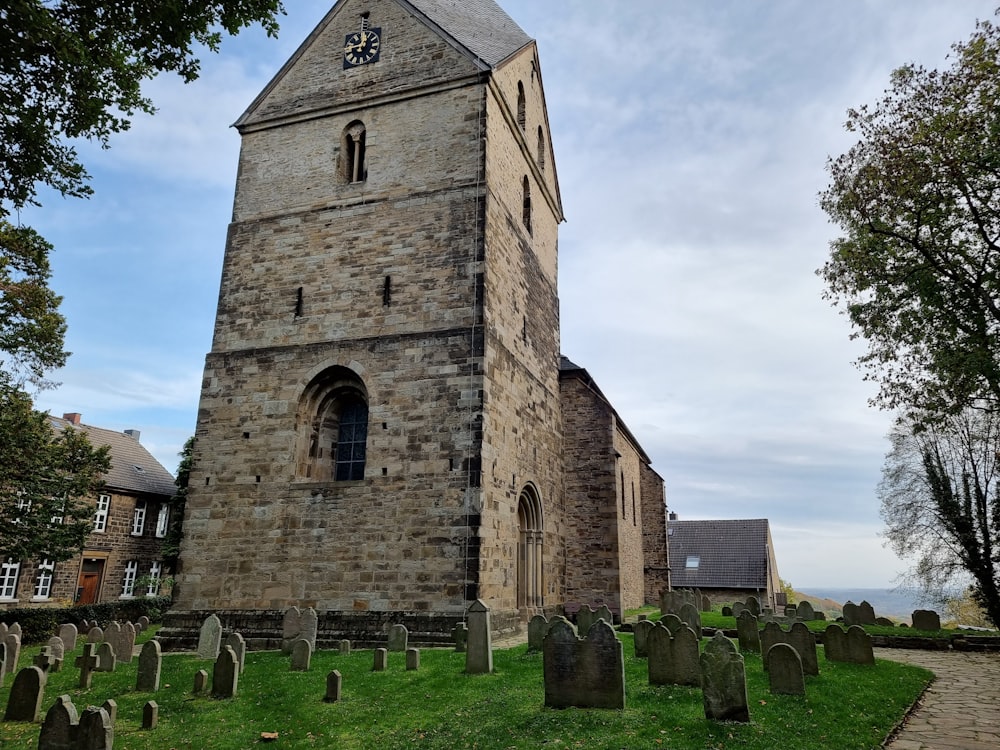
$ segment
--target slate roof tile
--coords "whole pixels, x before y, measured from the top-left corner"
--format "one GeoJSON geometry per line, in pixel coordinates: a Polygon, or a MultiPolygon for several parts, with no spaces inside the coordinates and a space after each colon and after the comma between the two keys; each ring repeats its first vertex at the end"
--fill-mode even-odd
{"type": "Polygon", "coordinates": [[[767,519],[744,520],[668,521],[668,537],[671,583],[674,588],[738,588],[767,589],[768,563],[769,524],[767,519]],[[687,568],[688,556],[699,557],[697,568],[687,568]]]}

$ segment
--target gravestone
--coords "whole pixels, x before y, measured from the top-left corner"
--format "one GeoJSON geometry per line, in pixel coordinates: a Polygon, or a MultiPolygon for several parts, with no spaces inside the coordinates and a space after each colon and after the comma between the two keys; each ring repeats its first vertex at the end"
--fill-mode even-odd
{"type": "Polygon", "coordinates": [[[88,630],[87,639],[87,643],[98,644],[104,642],[105,638],[103,629],[97,626],[93,626],[88,630]]]}
{"type": "Polygon", "coordinates": [[[493,670],[493,660],[490,619],[490,610],[483,601],[478,599],[467,609],[468,639],[466,657],[466,673],[473,674],[490,674],[493,670]]]}
{"type": "Polygon", "coordinates": [[[871,636],[861,626],[853,626],[847,629],[845,644],[846,661],[852,663],[868,665],[874,665],[875,661],[871,636]]]}
{"type": "Polygon", "coordinates": [[[876,615],[873,607],[868,601],[862,601],[858,606],[858,610],[860,621],[858,624],[863,625],[876,625],[876,615]]]}
{"type": "Polygon", "coordinates": [[[104,629],[104,642],[108,643],[115,653],[116,661],[119,662],[123,661],[122,654],[122,646],[121,639],[122,629],[120,623],[113,621],[104,629]]]}
{"type": "Polygon", "coordinates": [[[420,653],[419,649],[410,647],[406,651],[406,670],[409,671],[419,670],[420,662],[420,653]]]}
{"type": "Polygon", "coordinates": [[[23,639],[23,633],[22,628],[18,622],[16,622],[8,626],[7,634],[15,634],[23,639]]]}
{"type": "Polygon", "coordinates": [[[710,598],[706,595],[701,595],[701,604],[700,608],[702,612],[708,612],[712,611],[712,602],[710,598]]]}
{"type": "Polygon", "coordinates": [[[222,646],[229,646],[233,649],[237,656],[240,672],[243,673],[245,664],[246,648],[246,641],[240,633],[234,632],[225,637],[222,646]]]}
{"type": "Polygon", "coordinates": [[[120,663],[131,664],[134,656],[135,648],[135,644],[137,632],[134,625],[130,622],[126,622],[121,628],[119,639],[116,649],[116,655],[120,663]]]}
{"type": "Polygon", "coordinates": [[[843,606],[842,613],[844,624],[849,627],[853,625],[857,625],[861,624],[861,618],[858,606],[851,601],[847,601],[843,606]]]}
{"type": "Polygon", "coordinates": [[[805,624],[801,622],[794,622],[790,628],[783,641],[795,649],[800,658],[804,674],[814,676],[819,675],[818,661],[815,637],[805,624]]]}
{"type": "Polygon", "coordinates": [[[47,676],[50,671],[55,671],[53,668],[56,661],[53,657],[51,649],[45,645],[33,659],[33,665],[39,667],[47,676]]]}
{"type": "Polygon", "coordinates": [[[298,638],[292,642],[290,671],[297,671],[306,672],[310,670],[312,651],[312,647],[309,641],[303,638],[298,638]]]}
{"type": "Polygon", "coordinates": [[[941,625],[940,617],[937,612],[932,610],[923,610],[919,609],[912,612],[911,619],[912,628],[919,630],[932,631],[941,630],[941,625]]]}
{"type": "Polygon", "coordinates": [[[767,666],[766,655],[775,644],[785,642],[784,633],[778,623],[772,621],[766,622],[759,634],[760,642],[760,651],[765,657],[763,660],[763,668],[767,672],[767,666]]]}
{"type": "Polygon", "coordinates": [[[648,658],[647,662],[648,680],[650,685],[685,685],[697,687],[701,685],[701,677],[698,648],[699,638],[691,628],[685,626],[672,634],[666,627],[658,626],[650,631],[647,641],[648,658]]]}
{"type": "Polygon", "coordinates": [[[97,661],[96,671],[101,672],[114,672],[116,669],[116,655],[112,646],[109,642],[106,641],[99,644],[96,651],[97,661]]]}
{"type": "Polygon", "coordinates": [[[236,697],[238,687],[239,671],[238,660],[235,653],[231,647],[227,646],[221,649],[214,665],[212,677],[212,697],[223,699],[236,697]]]}
{"type": "Polygon", "coordinates": [[[684,623],[678,615],[672,613],[661,617],[659,622],[667,628],[671,633],[675,633],[683,627],[685,627],[684,623]]]}
{"type": "Polygon", "coordinates": [[[137,633],[144,632],[150,625],[150,620],[148,616],[144,615],[141,615],[136,622],[136,627],[137,633]]]}
{"type": "Polygon", "coordinates": [[[57,672],[60,671],[65,657],[64,641],[58,636],[53,636],[46,642],[53,661],[51,671],[57,672]]]}
{"type": "Polygon", "coordinates": [[[888,627],[894,627],[895,623],[888,618],[882,617],[877,617],[875,624],[888,627]]]}
{"type": "Polygon", "coordinates": [[[310,644],[312,652],[315,652],[317,647],[318,621],[318,615],[314,608],[310,607],[301,612],[300,627],[298,637],[307,640],[310,644]]]}
{"type": "Polygon", "coordinates": [[[326,691],[324,698],[324,702],[336,702],[341,699],[342,683],[342,675],[338,670],[334,670],[327,674],[326,691]]]}
{"type": "Polygon", "coordinates": [[[700,657],[704,712],[707,719],[719,721],[732,721],[746,723],[750,721],[744,662],[735,645],[718,630],[715,636],[709,641],[700,657]]]}
{"type": "Polygon", "coordinates": [[[545,688],[545,705],[554,708],[570,707],[623,709],[625,705],[623,649],[610,624],[602,619],[595,622],[586,638],[578,638],[573,627],[565,618],[555,617],[544,640],[543,647],[543,672],[545,688]]]}
{"type": "Polygon", "coordinates": [[[387,667],[388,653],[387,649],[383,647],[374,649],[373,660],[373,666],[372,671],[380,672],[381,671],[385,671],[387,667]]]}
{"type": "Polygon", "coordinates": [[[761,641],[757,618],[747,610],[744,610],[737,619],[737,632],[740,651],[756,653],[760,653],[761,649],[761,641]]]}
{"type": "Polygon", "coordinates": [[[614,626],[614,616],[610,609],[606,604],[602,604],[595,612],[595,619],[603,619],[610,625],[614,626]]]}
{"type": "Polygon", "coordinates": [[[404,624],[393,624],[388,630],[386,647],[389,652],[405,652],[408,646],[408,631],[404,624]]]}
{"type": "Polygon", "coordinates": [[[198,657],[202,659],[216,659],[220,654],[221,645],[222,627],[221,622],[216,614],[211,614],[204,621],[200,629],[197,650],[198,657]]]}
{"type": "Polygon", "coordinates": [[[154,701],[151,700],[144,704],[142,718],[142,729],[147,730],[151,730],[156,728],[158,721],[158,704],[154,701]]]}
{"type": "Polygon", "coordinates": [[[16,671],[20,656],[21,648],[21,637],[18,633],[8,631],[3,640],[6,647],[5,670],[6,674],[12,674],[16,671]]]}
{"type": "Polygon", "coordinates": [[[688,627],[692,629],[695,633],[700,635],[702,631],[701,616],[697,607],[690,603],[685,603],[680,609],[678,615],[681,621],[688,627]]]}
{"type": "Polygon", "coordinates": [[[344,639],[339,641],[339,653],[342,655],[349,655],[351,652],[352,645],[350,640],[344,639]]]}
{"type": "Polygon", "coordinates": [[[41,727],[38,743],[38,750],[75,750],[77,746],[77,736],[79,721],[79,715],[69,695],[61,695],[46,714],[41,727]]]}
{"type": "Polygon", "coordinates": [[[137,692],[155,692],[159,690],[162,664],[162,656],[160,643],[154,640],[150,640],[143,645],[139,657],[137,673],[136,688],[137,692]]]}
{"type": "Polygon", "coordinates": [[[806,601],[803,601],[798,603],[796,610],[796,616],[806,622],[811,621],[816,619],[814,608],[810,602],[806,601]]]}
{"type": "Polygon", "coordinates": [[[545,634],[549,624],[544,615],[539,614],[532,617],[529,622],[527,628],[527,650],[530,652],[541,650],[545,634]]]}
{"type": "Polygon", "coordinates": [[[107,699],[101,706],[107,713],[112,727],[117,723],[118,707],[117,702],[113,699],[107,699]]]}
{"type": "Polygon", "coordinates": [[[26,722],[37,722],[40,714],[46,679],[45,673],[38,666],[31,666],[23,669],[18,672],[11,687],[3,721],[26,722]]]}
{"type": "Polygon", "coordinates": [[[6,666],[7,664],[7,648],[3,639],[0,639],[0,687],[4,687],[3,686],[7,672],[6,666]]]}
{"type": "Polygon", "coordinates": [[[576,626],[577,632],[584,637],[596,620],[596,611],[589,605],[583,605],[576,614],[576,626]]]}
{"type": "Polygon", "coordinates": [[[301,612],[298,607],[292,606],[286,610],[283,617],[282,630],[282,652],[286,655],[290,655],[291,651],[292,643],[298,636],[301,630],[301,612]]]}
{"type": "Polygon", "coordinates": [[[0,641],[7,635],[8,631],[8,625],[4,622],[0,622],[0,641]]]}
{"type": "Polygon", "coordinates": [[[757,597],[753,596],[749,596],[746,601],[746,608],[751,611],[751,613],[758,617],[762,611],[760,601],[757,597]]]}
{"type": "Polygon", "coordinates": [[[77,750],[112,750],[114,738],[113,724],[106,710],[95,706],[90,706],[81,713],[77,735],[77,750]]]}
{"type": "Polygon", "coordinates": [[[827,661],[836,662],[846,662],[846,633],[838,624],[830,624],[825,630],[823,636],[824,656],[827,661]]]}
{"type": "Polygon", "coordinates": [[[64,653],[70,653],[75,649],[78,637],[78,629],[74,624],[70,623],[60,625],[58,636],[63,642],[64,646],[64,653]]]}
{"type": "Polygon", "coordinates": [[[92,642],[84,643],[82,656],[76,658],[74,662],[75,667],[80,668],[79,689],[90,689],[92,680],[92,674],[97,668],[98,662],[98,658],[95,652],[97,650],[92,642]]]}
{"type": "Polygon", "coordinates": [[[648,620],[643,620],[636,623],[633,633],[634,635],[634,656],[638,658],[644,658],[648,656],[648,635],[655,626],[654,623],[648,620]]]}
{"type": "Polygon", "coordinates": [[[732,615],[737,618],[741,612],[747,610],[746,604],[742,602],[735,602],[732,607],[732,615]]]}
{"type": "Polygon", "coordinates": [[[468,629],[465,623],[460,622],[455,625],[452,632],[453,640],[455,644],[455,651],[461,653],[466,652],[468,639],[468,629]]]}
{"type": "Polygon", "coordinates": [[[805,684],[802,660],[794,647],[786,643],[778,643],[771,647],[767,654],[770,693],[774,694],[805,695],[805,684]]]}
{"type": "Polygon", "coordinates": [[[204,693],[207,687],[208,679],[208,674],[206,670],[202,669],[197,671],[194,676],[192,694],[199,695],[204,693]]]}
{"type": "Polygon", "coordinates": [[[732,606],[726,605],[722,607],[721,615],[726,617],[730,616],[734,616],[734,611],[732,606]]]}

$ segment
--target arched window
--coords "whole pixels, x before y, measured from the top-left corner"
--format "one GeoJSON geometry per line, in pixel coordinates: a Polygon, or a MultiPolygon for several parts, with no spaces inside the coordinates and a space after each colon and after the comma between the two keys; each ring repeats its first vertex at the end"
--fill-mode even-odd
{"type": "Polygon", "coordinates": [[[523,132],[526,128],[526,103],[524,85],[519,80],[518,85],[517,112],[517,123],[523,132]]]}
{"type": "Polygon", "coordinates": [[[522,185],[523,191],[522,221],[529,234],[532,232],[532,210],[531,201],[530,184],[527,176],[524,176],[522,185]]]}
{"type": "Polygon", "coordinates": [[[344,180],[349,183],[366,181],[367,176],[366,151],[365,143],[366,139],[366,130],[364,124],[359,121],[354,121],[347,126],[342,135],[341,149],[342,159],[341,167],[344,180]]]}
{"type": "Polygon", "coordinates": [[[537,162],[540,169],[545,170],[545,144],[543,130],[541,126],[539,126],[537,132],[537,162]]]}
{"type": "Polygon", "coordinates": [[[544,530],[541,504],[536,490],[532,485],[528,485],[521,491],[518,502],[518,517],[519,533],[517,563],[517,606],[522,609],[531,608],[541,608],[544,604],[543,553],[544,530]]]}
{"type": "Polygon", "coordinates": [[[347,481],[364,479],[367,452],[368,416],[368,396],[363,383],[353,371],[340,366],[330,368],[315,378],[306,389],[300,401],[297,419],[297,451],[296,472],[298,476],[320,481],[324,480],[347,481]]]}

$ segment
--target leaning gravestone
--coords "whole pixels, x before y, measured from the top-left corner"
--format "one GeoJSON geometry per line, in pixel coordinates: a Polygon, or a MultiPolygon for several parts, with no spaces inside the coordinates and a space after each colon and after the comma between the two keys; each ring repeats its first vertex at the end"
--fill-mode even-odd
{"type": "Polygon", "coordinates": [[[312,652],[312,648],[310,642],[302,637],[293,641],[291,653],[291,671],[297,671],[306,672],[310,670],[312,652]]]}
{"type": "Polygon", "coordinates": [[[53,636],[46,642],[53,661],[52,667],[52,671],[60,671],[65,655],[64,643],[62,639],[57,636],[53,636]]]}
{"type": "Polygon", "coordinates": [[[919,630],[930,631],[941,630],[941,622],[938,613],[932,610],[916,610],[912,612],[911,618],[912,628],[919,630]]]}
{"type": "Polygon", "coordinates": [[[805,683],[802,662],[795,648],[786,643],[778,643],[771,648],[767,654],[770,693],[774,694],[805,695],[805,683]]]}
{"type": "Polygon", "coordinates": [[[140,692],[155,692],[159,690],[162,662],[161,646],[156,640],[150,640],[143,645],[139,658],[137,673],[136,690],[140,692]]]}
{"type": "Polygon", "coordinates": [[[298,637],[307,640],[310,644],[311,649],[314,653],[317,648],[318,622],[318,615],[314,608],[310,607],[301,612],[300,627],[298,637]]]}
{"type": "Polygon", "coordinates": [[[222,647],[213,667],[212,684],[212,697],[217,698],[231,698],[236,696],[238,687],[239,669],[238,660],[235,653],[230,646],[222,647]]]}
{"type": "Polygon", "coordinates": [[[46,680],[45,673],[38,666],[30,666],[19,671],[11,687],[3,721],[26,722],[37,722],[40,714],[46,680]]]}
{"type": "Polygon", "coordinates": [[[76,646],[78,635],[77,627],[74,624],[68,623],[60,626],[58,636],[63,641],[64,647],[64,653],[72,652],[76,646]]]}
{"type": "Polygon", "coordinates": [[[198,658],[205,659],[215,659],[219,656],[221,647],[222,627],[221,622],[216,614],[211,614],[204,621],[200,629],[197,650],[198,658]]]}
{"type": "Polygon", "coordinates": [[[134,625],[130,622],[126,622],[121,628],[119,639],[116,649],[116,654],[120,663],[131,664],[134,656],[136,636],[137,632],[134,625]]]}
{"type": "Polygon", "coordinates": [[[565,618],[555,617],[544,640],[543,647],[543,674],[545,689],[545,705],[554,708],[570,707],[623,709],[625,705],[623,648],[609,623],[602,620],[595,622],[586,638],[578,638],[573,627],[565,618]]]}
{"type": "Polygon", "coordinates": [[[246,651],[246,642],[241,633],[233,632],[224,639],[223,646],[229,646],[233,649],[237,656],[240,672],[244,671],[246,651]]]}
{"type": "Polygon", "coordinates": [[[5,673],[12,674],[16,671],[21,651],[21,638],[19,634],[8,631],[3,640],[6,647],[6,662],[5,673]]]}
{"type": "Polygon", "coordinates": [[[80,718],[76,746],[78,750],[112,750],[114,737],[113,723],[105,709],[94,706],[86,708],[80,718]]]}
{"type": "Polygon", "coordinates": [[[301,612],[298,607],[292,606],[286,610],[283,617],[282,630],[282,652],[286,655],[290,655],[292,643],[298,636],[301,631],[301,612]]]}
{"type": "Polygon", "coordinates": [[[862,601],[858,607],[860,622],[857,624],[864,625],[875,625],[877,619],[872,605],[866,601],[862,601]]]}
{"type": "Polygon", "coordinates": [[[732,721],[746,723],[750,722],[744,660],[733,643],[720,632],[716,631],[715,636],[709,641],[700,657],[703,697],[703,705],[706,718],[719,721],[732,721]]]}
{"type": "Polygon", "coordinates": [[[649,685],[664,685],[673,684],[677,685],[700,686],[701,678],[698,649],[699,639],[693,630],[686,625],[673,634],[665,627],[657,626],[649,633],[647,644],[648,655],[647,664],[649,685]]]}
{"type": "Polygon", "coordinates": [[[405,652],[408,647],[408,631],[404,624],[395,624],[389,627],[386,647],[389,652],[405,652]]]}
{"type": "Polygon", "coordinates": [[[468,631],[468,639],[466,657],[466,673],[473,674],[488,674],[493,672],[493,659],[489,607],[481,600],[476,600],[468,609],[467,613],[468,631]]]}
{"type": "Polygon", "coordinates": [[[41,727],[38,743],[38,750],[75,750],[77,746],[76,742],[79,722],[79,715],[69,695],[61,695],[46,714],[41,727]]]}
{"type": "Polygon", "coordinates": [[[761,649],[761,644],[760,635],[757,618],[747,610],[744,610],[737,619],[737,632],[739,645],[739,649],[744,652],[760,653],[761,649]]]}
{"type": "Polygon", "coordinates": [[[647,620],[643,620],[636,623],[634,627],[634,656],[638,658],[644,658],[648,656],[648,638],[649,634],[656,625],[651,621],[647,620]]]}
{"type": "Polygon", "coordinates": [[[542,615],[539,614],[532,617],[528,623],[527,634],[528,652],[539,651],[542,649],[543,640],[549,624],[547,619],[542,615]]]}

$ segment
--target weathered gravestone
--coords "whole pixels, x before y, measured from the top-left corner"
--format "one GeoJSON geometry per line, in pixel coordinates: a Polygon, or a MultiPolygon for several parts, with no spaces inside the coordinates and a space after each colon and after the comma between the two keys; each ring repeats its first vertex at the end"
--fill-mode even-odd
{"type": "Polygon", "coordinates": [[[97,661],[96,671],[101,672],[115,672],[117,664],[116,654],[111,644],[105,641],[99,644],[96,651],[97,661]]]}
{"type": "Polygon", "coordinates": [[[131,664],[134,656],[135,648],[135,644],[137,632],[134,625],[130,622],[126,622],[121,628],[119,640],[116,647],[116,655],[120,663],[124,663],[131,664]]]}
{"type": "Polygon", "coordinates": [[[312,651],[312,647],[309,641],[303,638],[299,638],[292,642],[290,671],[297,671],[306,672],[310,670],[312,651]]]}
{"type": "Polygon", "coordinates": [[[350,640],[346,639],[339,640],[338,648],[340,655],[348,655],[351,653],[352,645],[350,640]]]}
{"type": "Polygon", "coordinates": [[[75,659],[74,664],[80,671],[79,685],[80,689],[89,689],[91,686],[93,672],[97,669],[98,663],[98,658],[95,652],[97,650],[92,642],[84,643],[82,655],[75,659]]]}
{"type": "Polygon", "coordinates": [[[538,651],[542,650],[542,645],[549,623],[545,616],[539,614],[532,617],[529,622],[527,628],[527,643],[529,652],[538,651]]]}
{"type": "Polygon", "coordinates": [[[76,750],[79,719],[79,715],[73,703],[68,695],[62,695],[56,701],[51,708],[47,711],[41,727],[38,743],[38,750],[76,750]]]}
{"type": "Polygon", "coordinates": [[[4,717],[4,721],[29,722],[34,722],[38,721],[44,696],[44,690],[46,679],[45,673],[38,666],[31,666],[23,669],[18,672],[11,687],[4,717]]]}
{"type": "Polygon", "coordinates": [[[87,642],[95,645],[104,642],[105,638],[103,629],[97,626],[93,626],[88,631],[87,638],[87,642]]]}
{"type": "Polygon", "coordinates": [[[149,616],[143,615],[138,618],[135,624],[137,633],[144,632],[150,625],[150,621],[149,616]]]}
{"type": "Polygon", "coordinates": [[[758,598],[753,596],[749,596],[746,601],[746,608],[751,611],[751,613],[758,617],[761,613],[761,606],[760,602],[758,598]]]}
{"type": "Polygon", "coordinates": [[[383,647],[374,649],[373,660],[373,667],[372,671],[380,672],[381,671],[385,671],[387,667],[388,654],[388,650],[383,647]]]}
{"type": "Polygon", "coordinates": [[[737,632],[739,645],[739,649],[744,652],[760,653],[761,649],[761,641],[757,618],[747,610],[743,610],[737,619],[737,632]]]}
{"type": "Polygon", "coordinates": [[[235,653],[231,647],[227,646],[221,649],[213,667],[212,682],[212,697],[223,699],[236,697],[238,687],[239,671],[238,660],[235,653]]]}
{"type": "Polygon", "coordinates": [[[601,620],[595,622],[586,638],[578,638],[572,625],[563,618],[555,617],[543,642],[543,670],[545,690],[545,706],[557,708],[571,707],[623,709],[625,705],[623,648],[609,623],[601,620]]]}
{"type": "Polygon", "coordinates": [[[114,738],[113,724],[108,713],[104,708],[90,706],[81,713],[77,735],[77,750],[112,750],[114,738]]]}
{"type": "Polygon", "coordinates": [[[197,671],[194,676],[192,694],[199,695],[206,691],[208,680],[208,674],[206,670],[202,669],[197,671]]]}
{"type": "Polygon", "coordinates": [[[708,612],[712,611],[712,602],[710,598],[706,595],[702,595],[700,599],[701,600],[701,604],[700,608],[702,612],[708,612]]]}
{"type": "Polygon", "coordinates": [[[726,617],[734,615],[734,611],[732,606],[726,605],[722,607],[721,615],[726,617]]]}
{"type": "Polygon", "coordinates": [[[17,633],[8,631],[3,640],[6,647],[5,670],[6,674],[12,674],[16,671],[21,651],[21,636],[17,633]]]}
{"type": "Polygon", "coordinates": [[[738,617],[742,612],[747,610],[746,604],[742,602],[736,602],[732,605],[731,612],[734,617],[738,617]]]}
{"type": "Polygon", "coordinates": [[[700,686],[701,678],[698,647],[699,638],[691,628],[685,626],[673,633],[660,624],[651,630],[647,639],[647,664],[649,685],[666,685],[670,684],[694,686],[700,686]]]}
{"type": "Polygon", "coordinates": [[[44,646],[40,651],[33,659],[33,665],[39,667],[47,676],[50,671],[58,671],[54,669],[56,662],[49,646],[44,646]]]}
{"type": "Polygon", "coordinates": [[[783,617],[787,619],[793,619],[797,617],[797,608],[793,605],[786,605],[783,610],[783,617]]]}
{"type": "Polygon", "coordinates": [[[941,622],[938,613],[932,610],[925,610],[919,609],[912,612],[911,619],[912,628],[919,630],[934,631],[941,629],[941,622]]]}
{"type": "Polygon", "coordinates": [[[300,629],[298,637],[307,640],[310,644],[312,652],[315,652],[317,648],[318,623],[318,614],[314,608],[310,607],[302,611],[300,622],[300,629]]]}
{"type": "Polygon", "coordinates": [[[53,636],[47,642],[47,646],[51,655],[52,661],[51,671],[57,672],[60,671],[65,657],[65,650],[63,640],[57,636],[53,636]]]}
{"type": "Polygon", "coordinates": [[[679,616],[673,613],[662,616],[659,622],[673,634],[682,628],[686,626],[679,616]]]}
{"type": "Polygon", "coordinates": [[[774,694],[805,695],[805,685],[802,660],[794,647],[786,643],[776,643],[767,653],[770,692],[774,694]]]}
{"type": "Polygon", "coordinates": [[[702,628],[700,612],[696,606],[690,603],[685,603],[680,609],[678,616],[682,622],[700,636],[702,628]]]}
{"type": "Polygon", "coordinates": [[[3,639],[7,635],[8,631],[8,625],[4,622],[0,622],[0,639],[3,639]]]}
{"type": "Polygon", "coordinates": [[[858,610],[860,621],[858,624],[863,625],[875,625],[877,619],[872,605],[866,601],[862,601],[858,606],[858,610]]]}
{"type": "Polygon", "coordinates": [[[246,648],[246,641],[240,633],[234,632],[228,635],[224,640],[222,645],[231,647],[236,653],[241,674],[243,673],[245,664],[246,648]]]}
{"type": "Polygon", "coordinates": [[[113,621],[104,629],[104,642],[108,644],[114,652],[116,658],[116,662],[123,662],[121,637],[122,631],[120,623],[113,621]]]}
{"type": "Polygon", "coordinates": [[[576,626],[577,632],[584,637],[597,619],[597,612],[589,605],[583,605],[576,614],[576,626]]]}
{"type": "Polygon", "coordinates": [[[0,687],[4,687],[3,686],[7,672],[6,668],[7,662],[7,648],[3,639],[0,639],[0,687]]]}
{"type": "Polygon", "coordinates": [[[158,704],[154,701],[149,701],[143,706],[142,723],[142,728],[145,730],[151,730],[156,728],[158,721],[158,704]]]}
{"type": "Polygon", "coordinates": [[[468,637],[466,656],[466,673],[473,674],[488,674],[493,672],[493,660],[490,619],[490,609],[483,601],[478,599],[467,609],[468,637]]]}
{"type": "Polygon", "coordinates": [[[340,701],[342,689],[342,675],[338,670],[334,670],[327,674],[326,691],[324,698],[324,702],[335,702],[340,701]]]}
{"type": "Polygon", "coordinates": [[[211,614],[204,621],[200,629],[197,650],[198,657],[202,659],[216,659],[220,654],[222,635],[222,625],[217,615],[211,614]]]}
{"type": "Polygon", "coordinates": [[[138,663],[136,686],[137,692],[155,692],[159,690],[162,664],[161,646],[158,641],[150,640],[145,643],[141,650],[138,663]]]}
{"type": "Polygon", "coordinates": [[[406,651],[406,670],[409,671],[419,670],[420,662],[420,653],[419,649],[410,647],[406,651]]]}
{"type": "Polygon", "coordinates": [[[871,637],[859,626],[852,626],[845,632],[838,624],[831,624],[825,629],[823,638],[825,658],[830,661],[864,664],[869,665],[874,664],[874,655],[871,637]]]}
{"type": "Polygon", "coordinates": [[[796,608],[796,616],[806,622],[811,621],[816,619],[814,608],[810,602],[806,601],[800,601],[796,608]]]}
{"type": "Polygon", "coordinates": [[[750,722],[744,660],[733,643],[720,632],[716,631],[714,637],[709,641],[700,657],[704,712],[707,719],[721,721],[732,721],[746,723],[750,722]]]}
{"type": "Polygon", "coordinates": [[[59,626],[58,637],[63,641],[64,647],[64,653],[72,652],[76,647],[78,636],[78,629],[73,623],[66,623],[59,626]]]}
{"type": "Polygon", "coordinates": [[[636,623],[633,631],[634,639],[634,656],[638,658],[645,658],[648,654],[648,635],[655,626],[654,623],[648,620],[643,620],[636,623]]]}
{"type": "Polygon", "coordinates": [[[404,624],[393,624],[388,630],[386,646],[387,650],[391,652],[405,652],[408,646],[408,631],[404,624]]]}
{"type": "Polygon", "coordinates": [[[107,699],[101,706],[107,713],[112,727],[117,723],[118,707],[117,702],[113,699],[107,699]]]}
{"type": "Polygon", "coordinates": [[[819,672],[815,638],[804,623],[800,622],[793,623],[788,631],[784,631],[778,623],[768,622],[761,633],[761,650],[764,655],[763,666],[765,671],[769,670],[768,654],[773,646],[779,643],[785,643],[793,647],[800,657],[804,674],[817,676],[819,672]]]}
{"type": "Polygon", "coordinates": [[[844,604],[842,610],[843,621],[846,626],[859,625],[861,624],[861,618],[858,606],[850,600],[844,604]]]}
{"type": "Polygon", "coordinates": [[[282,624],[282,652],[286,655],[290,655],[293,641],[298,637],[301,630],[301,612],[297,606],[292,606],[285,611],[282,624]]]}
{"type": "Polygon", "coordinates": [[[7,634],[15,634],[23,639],[23,633],[22,628],[18,622],[16,622],[8,626],[7,634]]]}
{"type": "Polygon", "coordinates": [[[460,622],[455,625],[452,632],[452,636],[455,644],[455,652],[463,653],[466,651],[468,638],[468,633],[467,624],[460,622]]]}

